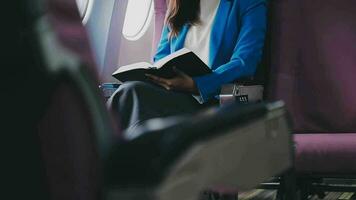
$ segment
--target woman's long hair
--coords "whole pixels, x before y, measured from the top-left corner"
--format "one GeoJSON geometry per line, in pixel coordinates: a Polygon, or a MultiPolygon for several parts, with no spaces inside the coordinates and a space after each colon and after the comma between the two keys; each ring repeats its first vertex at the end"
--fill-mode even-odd
{"type": "Polygon", "coordinates": [[[199,23],[200,21],[199,17],[200,15],[200,0],[169,0],[168,11],[166,18],[166,23],[170,29],[171,31],[169,36],[170,38],[175,37],[177,36],[185,24],[187,24],[194,25],[199,23]]]}

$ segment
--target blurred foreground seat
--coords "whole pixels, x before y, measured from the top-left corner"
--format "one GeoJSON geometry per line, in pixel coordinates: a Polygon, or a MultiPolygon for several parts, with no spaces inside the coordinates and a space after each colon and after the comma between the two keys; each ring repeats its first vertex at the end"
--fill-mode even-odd
{"type": "Polygon", "coordinates": [[[118,199],[124,199],[128,197],[135,199],[168,199],[172,200],[189,199],[197,199],[198,194],[205,189],[218,188],[237,188],[241,191],[253,189],[260,183],[284,172],[292,167],[292,157],[293,151],[291,142],[290,127],[286,111],[282,102],[267,104],[245,105],[232,104],[218,108],[212,108],[191,116],[180,116],[162,119],[153,119],[148,121],[132,134],[137,134],[136,138],[127,143],[114,147],[105,172],[106,178],[109,182],[111,195],[118,199]]]}

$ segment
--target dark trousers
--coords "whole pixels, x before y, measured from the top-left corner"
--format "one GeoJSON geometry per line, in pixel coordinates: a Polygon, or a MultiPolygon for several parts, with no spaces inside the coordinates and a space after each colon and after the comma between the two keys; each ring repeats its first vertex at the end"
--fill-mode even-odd
{"type": "Polygon", "coordinates": [[[123,130],[133,129],[145,121],[149,119],[165,117],[186,114],[191,114],[198,111],[213,105],[217,102],[213,101],[206,104],[200,104],[189,94],[177,92],[169,91],[159,86],[150,83],[137,81],[132,81],[130,82],[126,82],[119,87],[113,95],[109,98],[108,103],[109,108],[114,110],[120,120],[120,125],[123,130]]]}

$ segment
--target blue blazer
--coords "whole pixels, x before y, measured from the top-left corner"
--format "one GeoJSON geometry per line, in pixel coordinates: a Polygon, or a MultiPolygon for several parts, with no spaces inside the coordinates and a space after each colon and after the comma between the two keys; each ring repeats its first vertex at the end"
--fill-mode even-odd
{"type": "MultiPolygon", "coordinates": [[[[210,42],[209,63],[209,67],[214,71],[211,74],[199,77],[193,77],[202,98],[204,102],[219,94],[221,86],[224,84],[230,83],[242,77],[250,77],[254,75],[258,64],[261,60],[266,31],[267,15],[266,0],[220,0],[220,2],[216,16],[214,20],[213,25],[210,42]]],[[[154,60],[154,62],[184,47],[185,38],[189,29],[189,25],[185,25],[182,29],[177,37],[170,39],[168,37],[170,31],[168,27],[164,26],[160,42],[154,60]]]]}

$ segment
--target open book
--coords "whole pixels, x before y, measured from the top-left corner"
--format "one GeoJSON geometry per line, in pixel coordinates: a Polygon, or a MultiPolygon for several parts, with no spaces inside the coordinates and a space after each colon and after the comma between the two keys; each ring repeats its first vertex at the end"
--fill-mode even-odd
{"type": "Polygon", "coordinates": [[[157,62],[153,64],[146,62],[141,62],[123,66],[120,67],[111,75],[122,82],[129,81],[143,81],[147,80],[145,74],[150,74],[165,78],[171,78],[176,75],[172,67],[174,67],[192,77],[201,76],[206,74],[211,73],[211,69],[194,53],[190,49],[183,48],[163,58],[157,62]]]}

